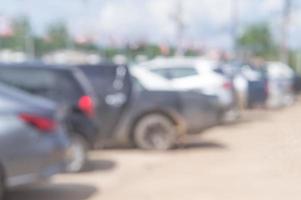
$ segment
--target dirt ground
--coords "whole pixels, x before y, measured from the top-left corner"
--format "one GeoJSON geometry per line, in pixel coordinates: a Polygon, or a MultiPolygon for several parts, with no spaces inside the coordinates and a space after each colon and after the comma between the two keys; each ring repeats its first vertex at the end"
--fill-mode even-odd
{"type": "Polygon", "coordinates": [[[301,111],[301,102],[292,107],[276,111],[254,111],[246,113],[242,121],[234,125],[213,128],[198,135],[191,136],[182,148],[163,153],[148,152],[133,150],[115,150],[91,152],[91,168],[87,172],[77,175],[61,175],[53,179],[53,184],[37,186],[12,192],[8,196],[8,200],[97,200],[101,199],[108,200],[233,200],[301,200],[301,194],[301,111]]]}

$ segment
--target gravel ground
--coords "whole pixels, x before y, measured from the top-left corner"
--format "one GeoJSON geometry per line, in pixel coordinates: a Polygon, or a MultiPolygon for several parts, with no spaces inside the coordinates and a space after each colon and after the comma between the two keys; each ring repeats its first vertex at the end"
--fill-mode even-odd
{"type": "Polygon", "coordinates": [[[243,120],[239,123],[232,125],[213,128],[198,135],[191,136],[182,146],[175,150],[163,153],[132,150],[115,150],[92,152],[90,166],[87,172],[77,175],[60,175],[53,180],[53,184],[37,186],[12,192],[8,196],[8,200],[97,200],[101,199],[110,200],[241,200],[301,200],[301,194],[301,137],[299,131],[301,127],[300,115],[301,111],[301,102],[294,106],[286,109],[275,111],[254,111],[246,113],[243,120]]]}

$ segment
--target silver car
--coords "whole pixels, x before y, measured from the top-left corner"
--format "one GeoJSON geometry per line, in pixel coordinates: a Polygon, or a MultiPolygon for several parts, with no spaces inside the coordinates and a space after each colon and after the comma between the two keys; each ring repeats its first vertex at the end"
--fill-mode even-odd
{"type": "Polygon", "coordinates": [[[60,119],[63,119],[63,115],[62,110],[58,111],[53,103],[27,94],[15,89],[0,84],[0,181],[0,199],[3,199],[4,190],[29,184],[44,180],[54,175],[63,171],[65,167],[65,161],[66,151],[69,145],[63,129],[60,124],[60,119]]]}

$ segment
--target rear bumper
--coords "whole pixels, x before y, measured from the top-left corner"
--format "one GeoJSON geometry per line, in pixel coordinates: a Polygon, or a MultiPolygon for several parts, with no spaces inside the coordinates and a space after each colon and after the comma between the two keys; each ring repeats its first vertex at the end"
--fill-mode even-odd
{"type": "Polygon", "coordinates": [[[12,189],[25,186],[31,185],[46,181],[47,180],[53,176],[63,172],[65,171],[65,161],[62,161],[62,162],[49,166],[37,173],[32,174],[28,174],[20,176],[15,177],[11,177],[6,180],[6,186],[8,189],[12,189]]]}
{"type": "Polygon", "coordinates": [[[41,146],[36,149],[41,151],[40,156],[36,158],[39,162],[39,169],[34,170],[26,175],[26,173],[15,176],[7,177],[6,181],[6,185],[8,189],[30,185],[45,181],[53,176],[66,171],[66,159],[67,151],[70,145],[68,138],[66,136],[62,130],[58,130],[55,138],[51,135],[43,140],[40,141],[39,146],[41,146]]]}
{"type": "Polygon", "coordinates": [[[218,96],[217,94],[218,100],[218,105],[221,111],[226,112],[233,109],[235,106],[236,108],[236,102],[237,104],[236,99],[235,92],[233,91],[222,91],[224,92],[220,92],[218,96]]]}

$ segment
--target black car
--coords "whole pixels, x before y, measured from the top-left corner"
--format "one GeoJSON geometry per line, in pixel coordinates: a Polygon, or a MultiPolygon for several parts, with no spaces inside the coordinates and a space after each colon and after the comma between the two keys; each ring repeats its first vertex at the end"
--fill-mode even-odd
{"type": "Polygon", "coordinates": [[[173,147],[179,137],[188,132],[197,132],[218,122],[218,114],[217,97],[204,95],[197,91],[180,92],[175,90],[168,86],[164,87],[164,83],[160,84],[156,78],[152,79],[153,76],[159,79],[156,75],[148,73],[144,71],[140,74],[131,72],[127,66],[104,63],[97,65],[83,65],[79,67],[90,80],[94,87],[100,103],[99,108],[99,113],[105,113],[98,118],[102,123],[101,132],[106,133],[106,144],[111,143],[120,145],[133,144],[138,147],[144,149],[149,149],[164,150],[173,147]],[[160,86],[157,88],[147,88],[144,84],[147,78],[150,78],[150,84],[160,86]]]}
{"type": "Polygon", "coordinates": [[[84,168],[86,161],[88,148],[92,148],[96,143],[98,135],[98,129],[95,119],[97,102],[93,90],[85,76],[81,71],[74,67],[68,66],[47,65],[38,63],[21,64],[0,64],[0,81],[7,84],[26,91],[32,94],[48,98],[60,104],[67,105],[69,108],[69,113],[66,121],[72,142],[72,147],[69,153],[69,158],[70,162],[68,168],[69,172],[76,172],[80,171],[84,168]]]}

